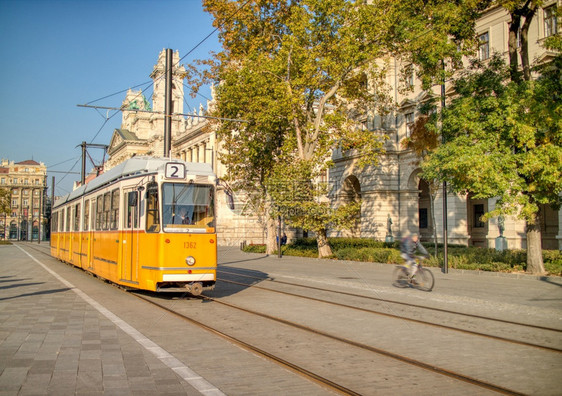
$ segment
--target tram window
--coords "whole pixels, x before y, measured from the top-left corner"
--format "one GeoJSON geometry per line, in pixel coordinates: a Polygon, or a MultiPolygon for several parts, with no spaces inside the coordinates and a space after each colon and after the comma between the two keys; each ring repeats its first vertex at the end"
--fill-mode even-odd
{"type": "Polygon", "coordinates": [[[104,194],[103,199],[103,222],[102,226],[103,230],[108,230],[109,228],[109,223],[110,217],[109,219],[111,204],[111,194],[112,193],[108,192],[104,194]]]}
{"type": "Polygon", "coordinates": [[[160,231],[158,199],[158,183],[150,183],[147,187],[147,217],[146,226],[147,232],[158,232],[160,231]]]}
{"type": "Polygon", "coordinates": [[[70,231],[71,217],[71,207],[68,207],[64,210],[66,210],[66,218],[65,229],[68,233],[70,231]]]}
{"type": "Polygon", "coordinates": [[[96,230],[101,230],[102,228],[103,205],[103,196],[101,195],[97,197],[96,210],[96,230]]]}
{"type": "Polygon", "coordinates": [[[74,231],[79,231],[80,229],[80,220],[81,206],[79,202],[75,207],[74,212],[74,231]]]}
{"type": "Polygon", "coordinates": [[[112,191],[111,196],[111,202],[110,223],[110,229],[115,231],[118,227],[119,211],[119,205],[120,191],[117,189],[112,191]]]}
{"type": "Polygon", "coordinates": [[[204,231],[208,228],[215,228],[214,209],[214,191],[213,186],[207,185],[176,183],[165,183],[163,186],[163,222],[166,231],[180,231],[189,229],[200,228],[204,231]]]}
{"type": "Polygon", "coordinates": [[[89,217],[90,205],[90,201],[88,200],[86,200],[84,206],[84,220],[83,229],[84,231],[88,231],[89,229],[89,217]]]}
{"type": "Polygon", "coordinates": [[[138,226],[137,203],[138,205],[138,193],[135,191],[125,194],[125,205],[127,209],[126,212],[126,217],[125,222],[126,228],[137,228],[138,226]]]}
{"type": "Polygon", "coordinates": [[[52,215],[51,228],[51,232],[57,232],[58,230],[58,212],[54,212],[52,215]]]}
{"type": "Polygon", "coordinates": [[[59,213],[59,218],[58,231],[60,232],[64,231],[64,209],[62,209],[59,213]]]}

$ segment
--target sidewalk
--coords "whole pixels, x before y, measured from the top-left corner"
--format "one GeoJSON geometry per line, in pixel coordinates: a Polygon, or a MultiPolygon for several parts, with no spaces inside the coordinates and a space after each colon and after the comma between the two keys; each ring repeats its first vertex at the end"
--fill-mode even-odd
{"type": "MultiPolygon", "coordinates": [[[[0,252],[0,395],[154,395],[196,395],[201,394],[172,368],[142,346],[138,333],[133,339],[134,329],[127,333],[102,311],[71,283],[62,281],[36,263],[16,245],[8,246],[2,245],[0,252]]],[[[223,394],[215,388],[214,392],[207,383],[210,394],[223,394]]],[[[176,368],[181,366],[181,362],[176,362],[176,368]]],[[[143,343],[151,343],[146,338],[143,343]]]]}

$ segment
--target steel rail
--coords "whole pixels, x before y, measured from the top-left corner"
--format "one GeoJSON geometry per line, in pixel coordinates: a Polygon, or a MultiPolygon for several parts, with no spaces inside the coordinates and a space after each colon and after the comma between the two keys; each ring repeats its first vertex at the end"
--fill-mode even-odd
{"type": "Polygon", "coordinates": [[[239,282],[221,279],[217,278],[217,281],[251,287],[276,293],[300,298],[332,305],[356,310],[364,312],[412,322],[425,325],[461,332],[467,334],[479,336],[510,343],[547,350],[553,352],[562,353],[562,349],[527,342],[488,334],[460,328],[421,320],[402,316],[354,306],[303,295],[293,293],[270,289],[255,285],[246,284],[239,282]]]}
{"type": "MultiPolygon", "coordinates": [[[[148,292],[141,290],[137,291],[126,288],[114,283],[110,284],[117,286],[119,290],[126,292],[130,295],[156,306],[194,325],[220,337],[225,339],[230,342],[269,360],[275,362],[288,369],[330,390],[340,394],[354,396],[361,396],[361,394],[354,391],[306,369],[241,340],[203,323],[195,319],[191,318],[139,294],[148,292]]],[[[50,254],[42,249],[30,245],[29,247],[38,252],[53,258],[50,254]]],[[[76,268],[105,282],[105,280],[90,272],[74,266],[71,264],[65,263],[76,268]]],[[[194,298],[205,299],[210,298],[200,296],[194,298]]]]}
{"type": "MultiPolygon", "coordinates": [[[[154,305],[174,315],[218,336],[247,350],[255,353],[279,364],[286,368],[307,378],[333,391],[346,395],[361,395],[361,394],[334,382],[328,379],[299,366],[248,343],[205,324],[195,319],[191,318],[141,295],[135,292],[129,294],[154,305]]],[[[217,301],[206,297],[198,296],[199,299],[217,301]]]]}
{"type": "MultiPolygon", "coordinates": [[[[363,344],[280,318],[238,306],[219,300],[204,296],[198,296],[197,298],[212,302],[287,325],[292,327],[318,335],[394,359],[398,361],[477,386],[506,395],[524,395],[523,393],[471,377],[428,363],[379,348],[363,344]]],[[[172,314],[251,351],[278,363],[294,372],[298,373],[341,394],[352,395],[361,395],[356,392],[276,356],[272,354],[185,315],[136,293],[128,293],[144,301],[150,303],[172,314]]],[[[39,252],[43,250],[33,246],[28,246],[39,252]]],[[[114,283],[124,292],[129,291],[114,283]]],[[[46,255],[51,256],[46,252],[42,251],[46,255]]]]}
{"type": "Polygon", "coordinates": [[[282,281],[270,277],[266,278],[262,278],[249,275],[241,274],[237,272],[231,272],[221,269],[219,264],[218,271],[239,276],[255,279],[266,280],[271,282],[299,287],[314,290],[334,293],[377,301],[427,310],[458,315],[508,324],[537,329],[562,333],[562,329],[555,328],[523,323],[473,314],[454,311],[405,302],[380,298],[342,291],[317,287],[282,281]]]}
{"type": "Polygon", "coordinates": [[[210,301],[235,309],[271,320],[302,330],[334,340],[365,350],[375,353],[439,374],[490,390],[507,395],[524,395],[523,393],[484,381],[474,378],[425,362],[398,354],[379,348],[367,345],[328,333],[280,318],[252,310],[212,298],[203,296],[204,300],[210,301]]]}

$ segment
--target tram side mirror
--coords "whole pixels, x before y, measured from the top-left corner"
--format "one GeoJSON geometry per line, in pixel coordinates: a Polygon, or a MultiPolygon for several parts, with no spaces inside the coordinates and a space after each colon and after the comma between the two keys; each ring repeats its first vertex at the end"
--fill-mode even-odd
{"type": "Polygon", "coordinates": [[[138,193],[136,192],[130,192],[128,196],[128,203],[129,207],[136,207],[138,204],[138,193]]]}

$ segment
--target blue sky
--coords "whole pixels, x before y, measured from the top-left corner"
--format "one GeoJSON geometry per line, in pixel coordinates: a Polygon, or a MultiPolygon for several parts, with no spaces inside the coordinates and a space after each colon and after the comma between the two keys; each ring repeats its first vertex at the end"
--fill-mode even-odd
{"type": "MultiPolygon", "coordinates": [[[[149,76],[161,50],[170,47],[183,57],[214,30],[211,16],[203,12],[200,0],[0,0],[0,71],[2,91],[0,98],[0,157],[17,162],[32,159],[46,164],[49,170],[63,172],[80,172],[80,148],[75,147],[83,141],[108,145],[114,129],[120,127],[121,113],[117,114],[102,127],[107,112],[76,106],[111,95],[151,80],[149,76]]],[[[220,51],[216,32],[181,62],[186,65],[196,59],[207,58],[209,50],[220,51]]],[[[54,194],[62,195],[71,191],[73,180],[79,180],[80,175],[49,172],[48,185],[55,175],[57,187],[54,194]]],[[[124,92],[96,102],[99,106],[119,106],[125,96],[124,92]]],[[[186,101],[189,106],[197,108],[207,100],[200,96],[193,99],[186,95],[186,101]]],[[[93,149],[89,151],[97,162],[102,159],[102,151],[93,149]]],[[[150,100],[151,86],[147,91],[150,100]]],[[[206,89],[202,94],[210,96],[206,89]]]]}

